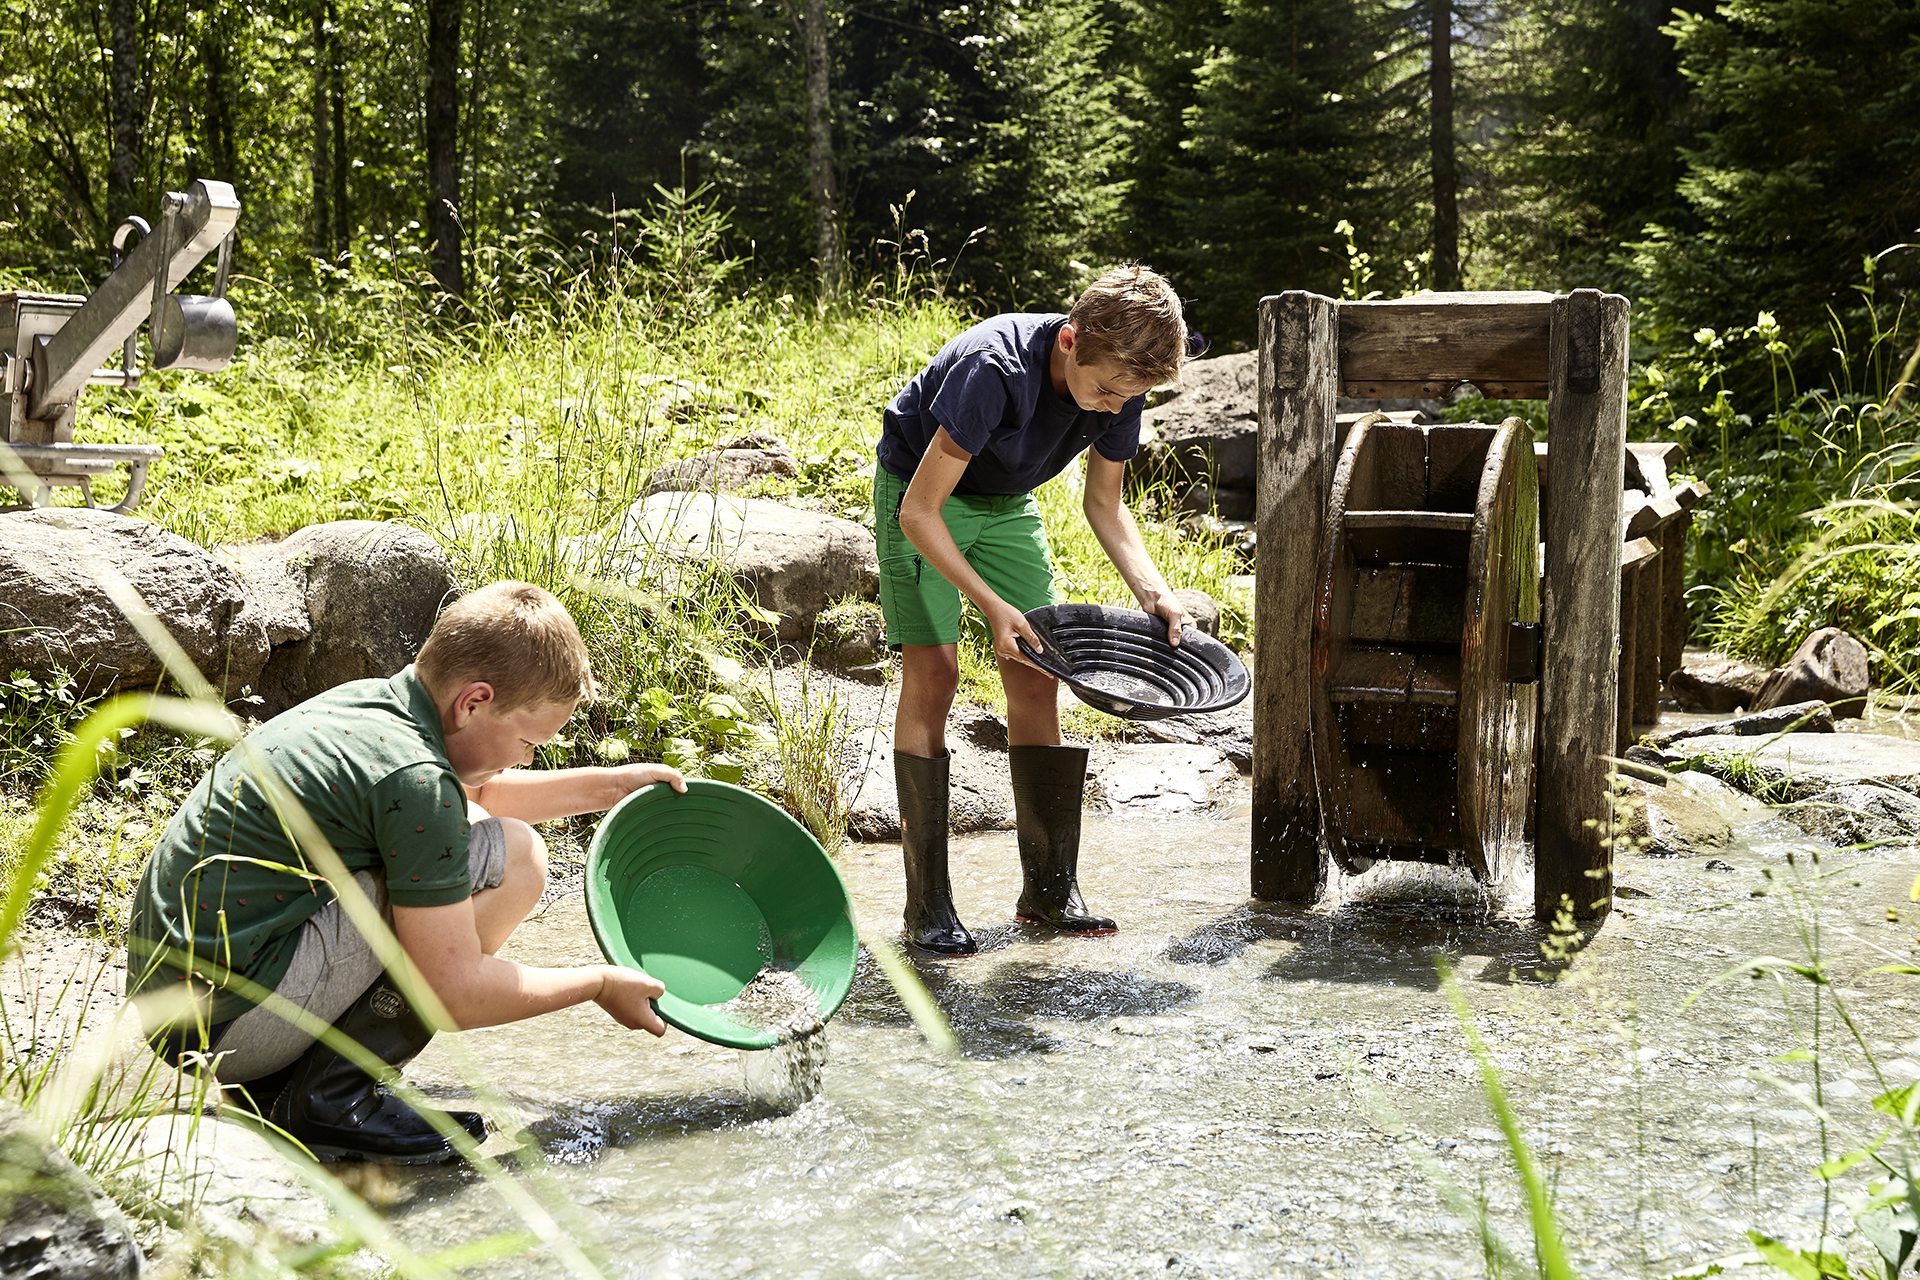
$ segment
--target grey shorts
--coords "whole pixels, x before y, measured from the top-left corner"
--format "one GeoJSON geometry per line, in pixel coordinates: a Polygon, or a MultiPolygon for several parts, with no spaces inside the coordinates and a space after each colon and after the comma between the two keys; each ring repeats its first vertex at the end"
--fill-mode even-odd
{"type": "MultiPolygon", "coordinates": [[[[291,964],[274,993],[331,1025],[382,975],[383,965],[337,901],[327,904],[305,922],[291,964]]],[[[314,1043],[314,1038],[263,1007],[255,1007],[227,1024],[210,1049],[216,1059],[215,1074],[222,1083],[239,1083],[263,1077],[293,1062],[314,1043]]],[[[469,869],[474,891],[496,888],[504,878],[506,847],[504,828],[499,818],[487,818],[471,824],[469,869]]],[[[392,914],[383,877],[361,870],[353,878],[391,925],[392,914]]]]}

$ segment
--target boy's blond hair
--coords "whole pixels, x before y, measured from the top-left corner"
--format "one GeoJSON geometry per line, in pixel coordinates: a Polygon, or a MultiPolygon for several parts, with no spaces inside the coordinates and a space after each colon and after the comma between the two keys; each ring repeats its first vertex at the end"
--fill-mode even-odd
{"type": "Polygon", "coordinates": [[[1075,358],[1081,365],[1108,361],[1133,376],[1155,383],[1177,379],[1187,347],[1187,332],[1180,299],[1168,282],[1150,268],[1136,264],[1109,269],[1084,291],[1074,303],[1069,318],[1076,332],[1075,358]]]}
{"type": "Polygon", "coordinates": [[[588,655],[573,618],[554,596],[534,584],[512,580],[492,583],[456,600],[440,616],[415,661],[416,673],[437,701],[478,680],[493,686],[498,711],[513,711],[530,705],[576,703],[596,696],[588,655]]]}

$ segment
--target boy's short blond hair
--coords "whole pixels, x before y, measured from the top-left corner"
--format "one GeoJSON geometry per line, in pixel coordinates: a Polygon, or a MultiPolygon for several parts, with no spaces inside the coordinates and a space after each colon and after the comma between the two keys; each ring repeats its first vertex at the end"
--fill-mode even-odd
{"type": "Polygon", "coordinates": [[[1076,332],[1075,358],[1082,365],[1108,361],[1133,376],[1155,383],[1177,379],[1187,348],[1187,331],[1179,297],[1164,278],[1146,266],[1136,264],[1108,269],[1077,298],[1068,317],[1076,332]]]}
{"type": "Polygon", "coordinates": [[[510,580],[489,584],[455,601],[441,615],[415,660],[416,673],[437,701],[478,680],[492,685],[500,712],[535,705],[576,703],[596,696],[588,655],[573,618],[554,596],[534,584],[510,580]]]}

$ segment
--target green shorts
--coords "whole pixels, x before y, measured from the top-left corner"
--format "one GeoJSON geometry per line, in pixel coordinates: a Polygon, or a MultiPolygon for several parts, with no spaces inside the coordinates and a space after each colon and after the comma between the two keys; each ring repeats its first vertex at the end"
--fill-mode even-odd
{"type": "MultiPolygon", "coordinates": [[[[1004,496],[951,495],[941,512],[952,538],[968,562],[995,593],[1021,612],[1057,603],[1048,544],[1036,501],[1030,493],[1004,496]]],[[[925,562],[899,527],[899,509],[909,484],[876,465],[874,491],[881,603],[889,646],[954,644],[959,640],[962,599],[957,588],[925,562]]]]}

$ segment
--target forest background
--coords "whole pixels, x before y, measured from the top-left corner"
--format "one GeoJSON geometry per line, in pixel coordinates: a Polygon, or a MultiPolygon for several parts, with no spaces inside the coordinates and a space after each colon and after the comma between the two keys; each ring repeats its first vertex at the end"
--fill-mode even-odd
{"type": "Polygon", "coordinates": [[[1358,298],[1436,288],[1607,288],[1634,300],[1634,437],[1680,439],[1717,494],[1700,518],[1694,603],[1733,646],[1773,657],[1813,624],[1838,621],[1870,639],[1886,680],[1920,667],[1920,595],[1886,588],[1913,543],[1903,487],[1914,466],[1910,406],[1903,406],[1920,240],[1920,7],[1910,0],[1737,0],[1714,7],[1611,0],[1497,6],[1472,0],[755,0],[319,0],[215,4],[200,0],[17,0],[0,13],[0,285],[85,290],[103,274],[112,228],[196,175],[232,181],[244,202],[237,271],[261,291],[247,333],[296,332],[315,358],[382,364],[379,334],[339,319],[370,280],[404,281],[428,320],[502,319],[552,301],[524,276],[529,246],[601,279],[665,220],[696,227],[699,289],[772,300],[847,298],[916,242],[957,314],[1059,306],[1109,262],[1143,260],[1171,274],[1217,354],[1252,343],[1256,299],[1292,287],[1358,298]],[[1811,571],[1795,593],[1747,608],[1796,557],[1811,571]]]}

